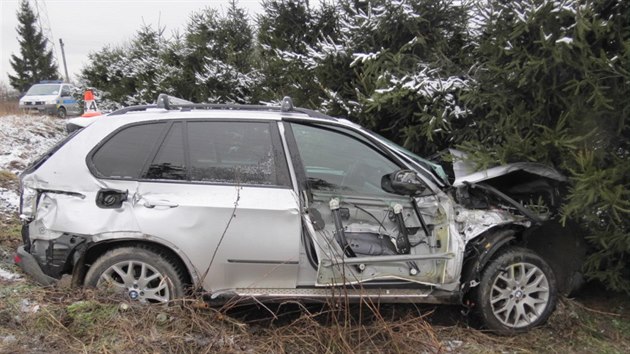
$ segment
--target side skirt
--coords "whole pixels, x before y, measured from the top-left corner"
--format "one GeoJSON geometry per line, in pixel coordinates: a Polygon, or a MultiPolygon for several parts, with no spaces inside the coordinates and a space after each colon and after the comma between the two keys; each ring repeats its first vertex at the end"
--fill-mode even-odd
{"type": "Polygon", "coordinates": [[[347,301],[351,302],[372,301],[379,303],[415,303],[438,304],[461,304],[461,295],[458,291],[452,292],[434,289],[382,289],[356,288],[350,287],[320,288],[267,289],[245,288],[239,288],[216,292],[210,295],[210,302],[224,302],[228,301],[245,302],[284,302],[294,300],[305,302],[312,302],[347,301]]]}

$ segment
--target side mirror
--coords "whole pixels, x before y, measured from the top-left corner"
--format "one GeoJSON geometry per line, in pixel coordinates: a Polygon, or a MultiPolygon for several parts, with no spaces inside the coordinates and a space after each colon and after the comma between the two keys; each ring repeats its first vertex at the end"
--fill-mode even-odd
{"type": "Polygon", "coordinates": [[[425,183],[421,180],[415,171],[409,170],[400,170],[393,173],[385,175],[381,178],[381,185],[382,189],[389,193],[412,196],[422,192],[426,187],[425,183]]]}

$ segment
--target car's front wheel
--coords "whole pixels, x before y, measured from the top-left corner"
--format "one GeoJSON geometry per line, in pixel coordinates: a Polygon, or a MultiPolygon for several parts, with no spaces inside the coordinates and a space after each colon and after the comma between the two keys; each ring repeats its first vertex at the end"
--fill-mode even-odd
{"type": "Polygon", "coordinates": [[[67,114],[67,112],[65,108],[63,107],[59,107],[57,111],[57,116],[60,118],[66,118],[67,114]]]}
{"type": "Polygon", "coordinates": [[[84,281],[85,285],[95,287],[99,289],[109,290],[126,295],[129,299],[143,303],[166,303],[174,299],[183,297],[184,293],[183,271],[176,261],[156,250],[140,247],[122,247],[108,251],[101,256],[90,266],[84,281]]]}
{"type": "Polygon", "coordinates": [[[480,283],[475,292],[477,307],[477,313],[486,327],[500,334],[509,334],[523,332],[543,323],[547,320],[553,311],[557,297],[557,289],[555,277],[552,270],[542,258],[529,249],[513,247],[506,250],[500,254],[487,265],[481,275],[480,283]]]}

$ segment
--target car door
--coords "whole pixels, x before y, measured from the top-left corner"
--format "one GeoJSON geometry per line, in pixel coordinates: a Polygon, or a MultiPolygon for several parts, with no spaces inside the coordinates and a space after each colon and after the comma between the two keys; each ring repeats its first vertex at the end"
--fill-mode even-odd
{"type": "Polygon", "coordinates": [[[69,85],[63,85],[61,91],[59,101],[59,105],[65,107],[66,111],[70,114],[74,115],[80,113],[80,108],[76,99],[72,95],[73,86],[69,85]]]}
{"type": "MultiPolygon", "coordinates": [[[[376,280],[408,281],[427,284],[442,284],[456,282],[456,278],[446,273],[447,262],[454,262],[454,245],[450,240],[451,232],[448,227],[448,212],[437,201],[431,209],[423,205],[420,209],[412,197],[385,192],[382,186],[382,177],[407,167],[385,148],[376,144],[353,129],[332,125],[293,122],[289,124],[290,145],[299,156],[299,164],[294,167],[303,171],[308,198],[307,213],[307,225],[318,259],[317,285],[324,286],[360,283],[376,280]],[[425,219],[430,220],[431,224],[423,225],[425,219]],[[419,215],[428,211],[431,215],[419,215]]],[[[437,196],[427,188],[422,195],[425,200],[437,200],[437,196]]]]}
{"type": "Polygon", "coordinates": [[[154,122],[128,127],[109,140],[94,156],[94,164],[100,173],[117,181],[110,181],[109,186],[128,190],[134,219],[141,234],[171,247],[177,252],[190,260],[205,289],[209,291],[237,288],[294,287],[297,275],[301,226],[297,198],[292,188],[276,125],[263,121],[195,121],[154,122]],[[143,137],[151,129],[150,138],[143,137]],[[109,170],[98,166],[112,166],[109,170]]]}

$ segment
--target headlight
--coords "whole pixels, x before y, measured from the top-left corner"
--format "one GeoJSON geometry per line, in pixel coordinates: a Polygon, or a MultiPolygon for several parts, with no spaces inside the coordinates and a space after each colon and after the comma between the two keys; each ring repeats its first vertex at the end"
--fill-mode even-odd
{"type": "Polygon", "coordinates": [[[36,207],[38,194],[37,190],[27,187],[22,187],[20,197],[20,219],[25,220],[29,220],[33,218],[35,214],[36,207]]]}
{"type": "Polygon", "coordinates": [[[47,103],[45,104],[55,104],[59,103],[57,101],[57,99],[53,99],[45,102],[47,103]]]}

